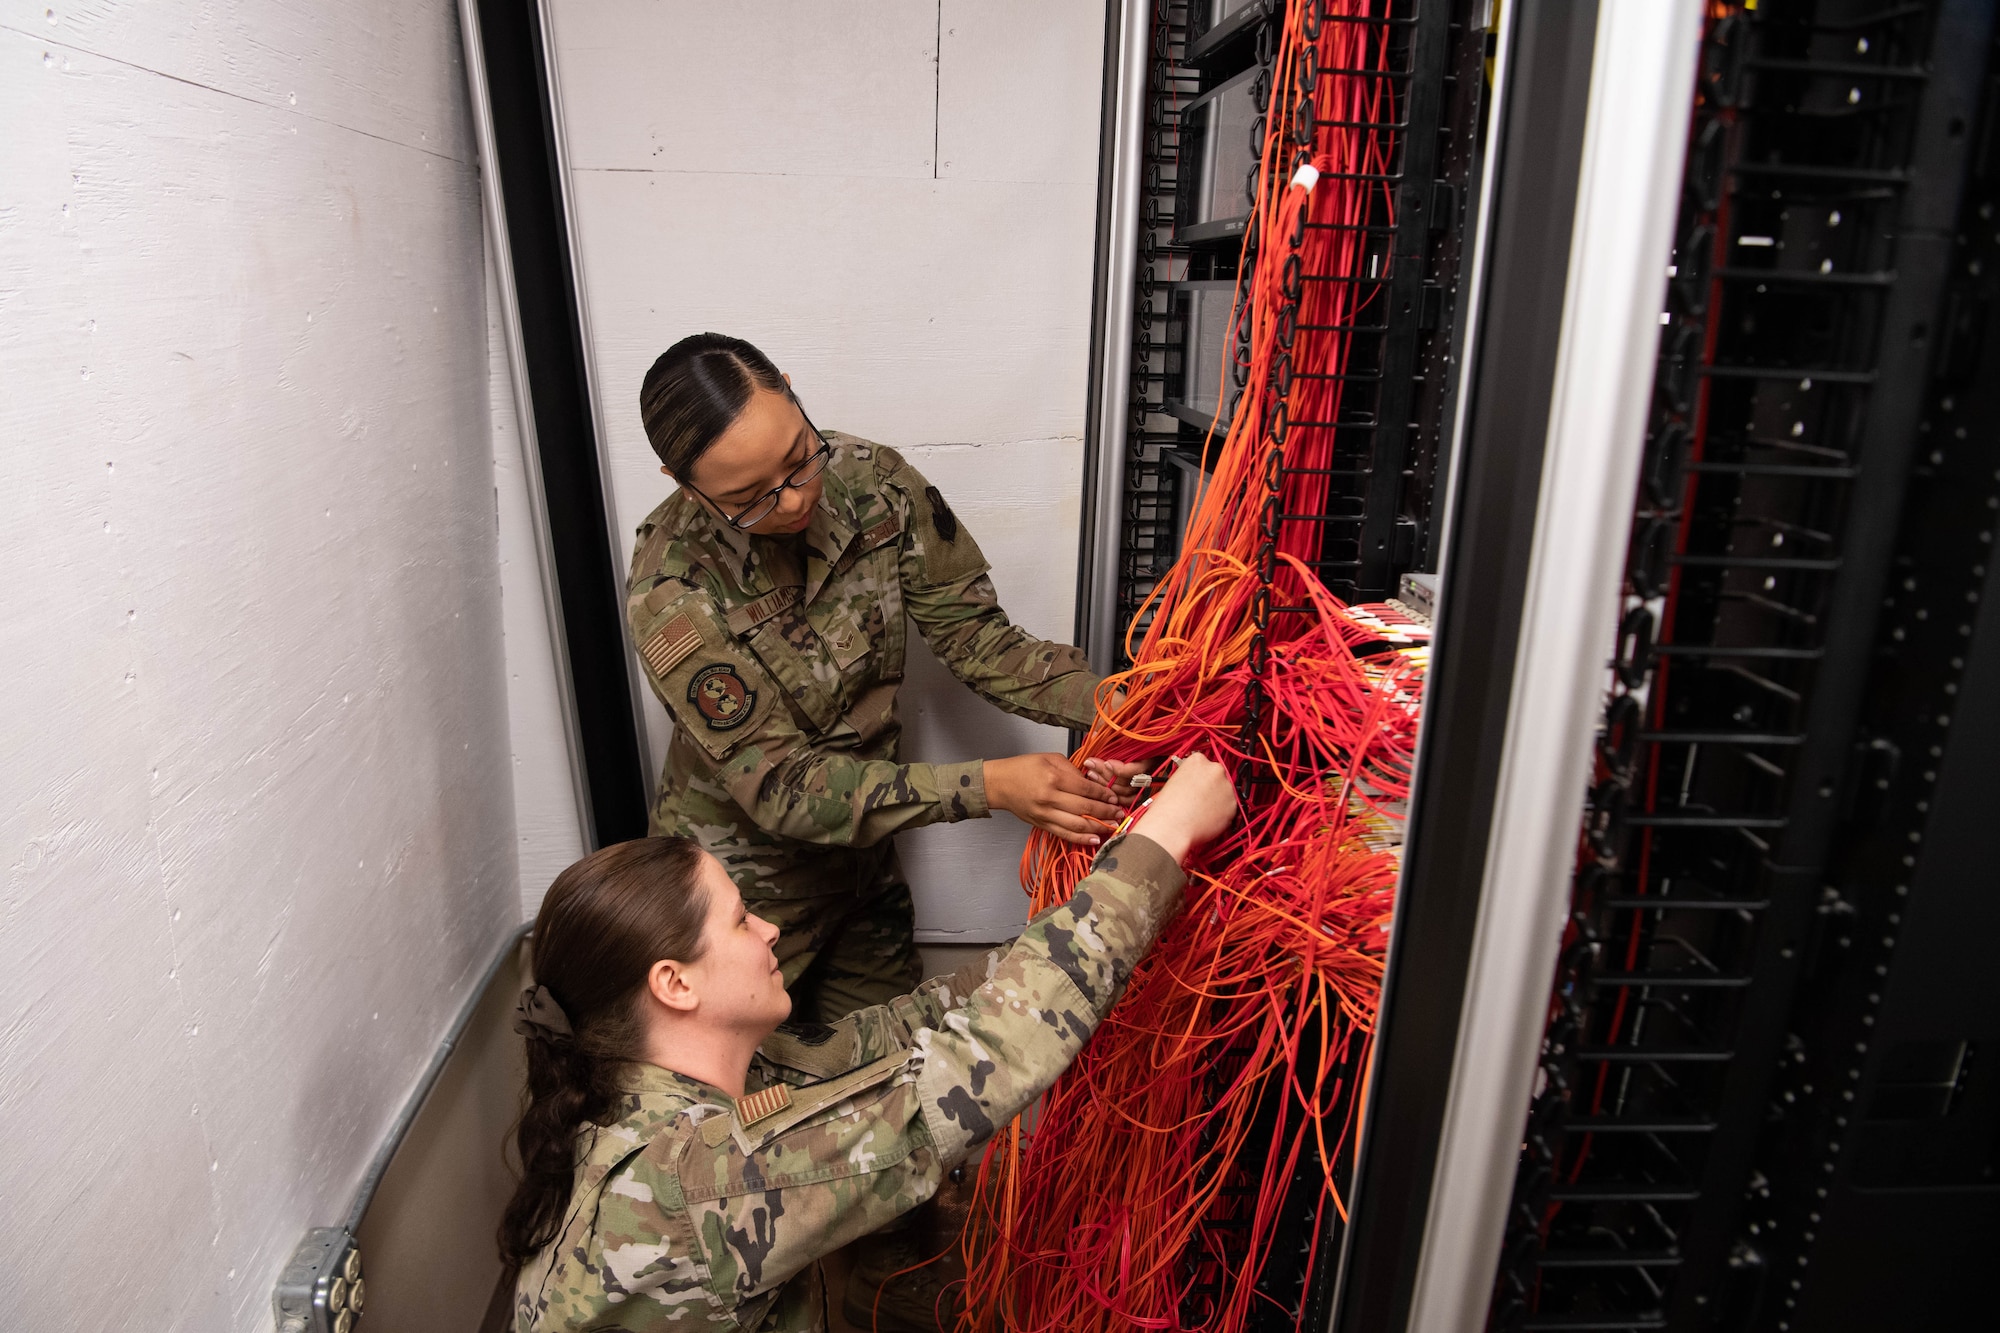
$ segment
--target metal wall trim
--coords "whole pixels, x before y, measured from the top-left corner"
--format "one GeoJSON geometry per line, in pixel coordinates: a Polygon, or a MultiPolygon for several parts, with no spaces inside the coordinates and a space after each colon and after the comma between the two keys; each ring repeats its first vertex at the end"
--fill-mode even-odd
{"type": "MultiPolygon", "coordinates": [[[[542,51],[552,124],[552,149],[570,257],[576,314],[583,341],[582,369],[593,423],[607,542],[613,556],[613,570],[623,568],[630,558],[629,536],[621,530],[612,480],[604,402],[593,352],[595,341],[587,289],[581,263],[558,65],[553,51],[554,17],[550,0],[539,0],[542,51]]],[[[650,755],[649,732],[644,711],[645,687],[628,621],[622,615],[618,617],[619,632],[625,647],[624,659],[633,726],[641,753],[649,758],[641,764],[646,803],[649,810],[656,798],[659,772],[664,756],[650,755]]]]}
{"type": "Polygon", "coordinates": [[[646,827],[649,763],[643,751],[623,595],[623,554],[610,542],[601,422],[594,398],[557,129],[558,118],[541,7],[502,0],[470,0],[462,6],[473,18],[462,25],[476,118],[487,130],[482,146],[488,202],[494,203],[506,249],[495,252],[512,279],[518,397],[531,417],[553,584],[567,656],[568,694],[589,802],[590,848],[641,835],[646,827]]]}
{"type": "Polygon", "coordinates": [[[1108,0],[1105,72],[1105,111],[1101,130],[1099,202],[1081,512],[1082,522],[1076,606],[1076,638],[1096,671],[1109,673],[1117,659],[1117,572],[1122,530],[1122,487],[1129,423],[1132,339],[1148,57],[1154,0],[1108,0]]]}
{"type": "Polygon", "coordinates": [[[519,305],[510,254],[491,110],[476,0],[458,0],[462,43],[479,166],[487,254],[498,288],[522,468],[528,495],[537,573],[558,693],[571,788],[581,846],[594,845],[594,821],[575,701],[576,695],[556,574],[548,508],[526,366],[519,305]]]}
{"type": "Polygon", "coordinates": [[[1600,6],[1557,364],[1498,787],[1448,1096],[1408,1328],[1470,1330],[1484,1323],[1562,927],[1595,723],[1614,626],[1630,499],[1636,485],[1682,168],[1702,11],[1700,0],[1622,0],[1600,6]]]}

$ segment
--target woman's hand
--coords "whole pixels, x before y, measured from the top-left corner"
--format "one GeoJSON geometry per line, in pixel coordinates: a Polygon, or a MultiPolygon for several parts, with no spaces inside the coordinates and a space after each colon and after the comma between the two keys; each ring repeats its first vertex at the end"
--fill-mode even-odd
{"type": "Polygon", "coordinates": [[[1150,772],[1150,767],[1144,763],[1101,760],[1093,758],[1083,761],[1083,771],[1086,777],[1110,789],[1115,800],[1127,804],[1142,788],[1132,783],[1132,778],[1150,772]]]}
{"type": "Polygon", "coordinates": [[[1236,794],[1225,768],[1199,753],[1186,755],[1132,831],[1148,837],[1184,865],[1191,851],[1221,835],[1233,822],[1236,812],[1236,794]]]}
{"type": "Polygon", "coordinates": [[[1096,846],[1124,814],[1109,786],[1084,775],[1061,754],[1037,753],[985,761],[984,768],[988,806],[1005,810],[1073,845],[1096,846]]]}

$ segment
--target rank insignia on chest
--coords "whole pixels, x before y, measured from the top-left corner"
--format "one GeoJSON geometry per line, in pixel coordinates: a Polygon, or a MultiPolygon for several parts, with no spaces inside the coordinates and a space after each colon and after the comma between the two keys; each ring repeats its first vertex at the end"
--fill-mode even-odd
{"type": "Polygon", "coordinates": [[[734,1103],[738,1124],[747,1127],[788,1107],[791,1103],[791,1092],[788,1084],[777,1083],[758,1091],[736,1099],[734,1103]]]}
{"type": "Polygon", "coordinates": [[[697,710],[710,730],[730,730],[747,721],[755,710],[756,692],[748,687],[734,667],[725,662],[704,667],[695,673],[687,689],[687,700],[697,710]]]}

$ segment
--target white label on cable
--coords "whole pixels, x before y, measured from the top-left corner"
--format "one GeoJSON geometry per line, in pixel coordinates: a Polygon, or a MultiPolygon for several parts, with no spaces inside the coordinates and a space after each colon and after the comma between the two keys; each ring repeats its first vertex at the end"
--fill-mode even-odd
{"type": "Polygon", "coordinates": [[[1309,192],[1314,188],[1320,175],[1319,171],[1309,162],[1301,164],[1293,176],[1291,185],[1303,187],[1309,192]]]}

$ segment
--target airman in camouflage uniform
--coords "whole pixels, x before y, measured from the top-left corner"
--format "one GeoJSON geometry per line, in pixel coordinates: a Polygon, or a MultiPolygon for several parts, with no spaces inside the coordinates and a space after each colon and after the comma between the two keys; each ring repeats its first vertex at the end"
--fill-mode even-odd
{"type": "Polygon", "coordinates": [[[1071,900],[1039,915],[1016,941],[962,972],[826,1027],[780,1028],[754,1058],[742,1098],[653,1065],[627,1066],[622,1118],[606,1127],[583,1126],[575,1191],[562,1232],[518,1278],[516,1333],[615,1328],[648,1331],[820,1329],[823,1300],[816,1260],[931,1198],[941,1180],[1048,1087],[1087,1041],[1179,900],[1185,876],[1169,854],[1148,838],[1135,833],[1109,842],[1071,900]]]}
{"type": "Polygon", "coordinates": [[[983,763],[902,763],[896,693],[904,672],[906,614],[957,678],[1004,709],[1039,722],[1076,729],[1091,724],[1098,680],[1077,648],[1038,640],[1012,624],[1000,606],[979,547],[933,486],[893,449],[825,431],[832,453],[809,528],[793,536],[752,536],[720,521],[683,487],[640,525],[628,588],[627,617],[650,683],[676,722],[649,833],[692,837],[721,861],[753,910],[782,929],[779,957],[800,1018],[826,1020],[911,989],[918,977],[909,894],[891,839],[900,830],[988,815],[983,763]]]}

